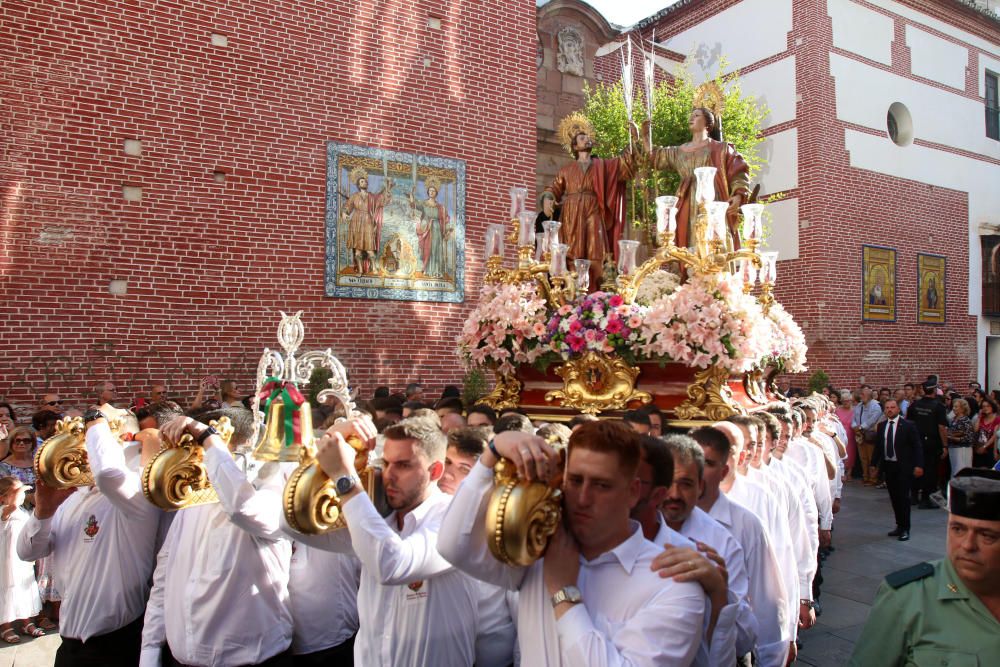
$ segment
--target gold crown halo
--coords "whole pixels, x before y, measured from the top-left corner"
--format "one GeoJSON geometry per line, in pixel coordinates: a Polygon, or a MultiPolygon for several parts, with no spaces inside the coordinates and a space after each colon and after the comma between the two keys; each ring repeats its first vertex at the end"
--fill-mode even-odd
{"type": "Polygon", "coordinates": [[[716,81],[707,81],[699,86],[696,90],[694,96],[693,105],[695,108],[702,107],[709,109],[718,119],[723,114],[725,107],[725,93],[716,81]]]}
{"type": "Polygon", "coordinates": [[[359,166],[351,170],[349,175],[350,183],[356,186],[361,178],[368,179],[368,173],[364,168],[359,166]]]}
{"type": "Polygon", "coordinates": [[[425,189],[428,194],[431,188],[435,189],[438,194],[441,190],[441,180],[436,176],[429,176],[425,181],[425,189]]]}
{"type": "Polygon", "coordinates": [[[559,126],[558,135],[561,143],[565,150],[572,153],[572,143],[574,138],[581,133],[585,133],[593,138],[593,127],[587,118],[581,112],[575,112],[565,117],[561,122],[559,126]]]}

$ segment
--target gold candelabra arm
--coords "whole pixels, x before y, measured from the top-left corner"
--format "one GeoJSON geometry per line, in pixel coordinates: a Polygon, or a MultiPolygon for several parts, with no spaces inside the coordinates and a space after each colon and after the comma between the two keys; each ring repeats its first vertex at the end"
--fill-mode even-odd
{"type": "Polygon", "coordinates": [[[515,244],[519,241],[520,231],[520,221],[519,217],[514,217],[511,221],[511,231],[507,238],[507,239],[511,244],[515,244]]]}
{"type": "Polygon", "coordinates": [[[486,270],[484,276],[484,282],[490,284],[504,283],[508,281],[508,277],[509,271],[502,267],[503,261],[503,257],[499,255],[493,255],[488,258],[486,262],[486,270]]]}
{"type": "Polygon", "coordinates": [[[774,301],[772,294],[773,286],[767,283],[763,283],[761,286],[761,294],[758,300],[761,305],[764,312],[766,315],[768,313],[770,308],[774,301]]]}

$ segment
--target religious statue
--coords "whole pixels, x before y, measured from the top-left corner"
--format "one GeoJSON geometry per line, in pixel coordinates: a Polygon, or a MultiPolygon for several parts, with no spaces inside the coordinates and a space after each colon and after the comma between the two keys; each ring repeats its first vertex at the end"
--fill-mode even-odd
{"type": "Polygon", "coordinates": [[[358,191],[350,196],[340,193],[346,200],[341,216],[348,221],[346,246],[351,253],[355,271],[357,275],[376,272],[376,259],[380,246],[383,218],[383,209],[391,198],[392,178],[387,178],[382,192],[377,194],[368,192],[368,174],[364,168],[356,167],[350,171],[350,182],[356,185],[358,191]]]}
{"type": "MultiPolygon", "coordinates": [[[[694,247],[697,240],[692,237],[697,210],[693,204],[696,190],[695,169],[701,167],[715,167],[715,197],[717,201],[727,201],[729,205],[726,216],[730,238],[734,249],[739,249],[739,207],[749,201],[749,167],[733,145],[721,141],[721,118],[706,106],[697,106],[689,115],[689,127],[692,137],[691,141],[680,146],[650,148],[649,133],[643,131],[650,164],[654,169],[672,171],[680,175],[681,181],[678,191],[676,245],[683,247],[694,247]]],[[[721,113],[722,101],[721,90],[715,93],[715,109],[721,113]]]]}
{"type": "Polygon", "coordinates": [[[437,196],[440,189],[440,180],[433,176],[425,180],[427,198],[420,201],[415,200],[415,184],[409,195],[410,205],[419,215],[416,229],[422,264],[422,277],[433,278],[445,278],[448,261],[445,245],[448,234],[449,215],[445,206],[437,201],[437,196]]]}
{"type": "Polygon", "coordinates": [[[926,308],[933,310],[938,310],[939,298],[936,282],[936,278],[931,274],[925,293],[925,300],[926,308]]]}
{"type": "Polygon", "coordinates": [[[577,76],[584,76],[584,64],[583,39],[579,31],[574,27],[564,27],[557,35],[558,48],[557,59],[557,68],[559,72],[577,76]]]}
{"type": "MultiPolygon", "coordinates": [[[[590,259],[590,285],[600,286],[606,254],[614,255],[624,229],[625,197],[625,182],[633,177],[632,152],[629,148],[620,157],[607,159],[590,157],[593,147],[593,130],[588,120],[580,113],[573,113],[560,123],[559,134],[564,148],[573,155],[574,161],[563,167],[541,197],[544,210],[550,210],[547,200],[560,207],[560,240],[569,246],[567,260],[590,259]]],[[[633,125],[629,130],[639,134],[633,125]]]]}

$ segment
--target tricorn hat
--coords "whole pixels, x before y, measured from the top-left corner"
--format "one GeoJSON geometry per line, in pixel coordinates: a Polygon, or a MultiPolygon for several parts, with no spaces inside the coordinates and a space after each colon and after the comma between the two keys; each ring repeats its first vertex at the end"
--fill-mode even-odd
{"type": "Polygon", "coordinates": [[[987,469],[966,468],[958,472],[949,484],[948,510],[953,514],[967,518],[991,521],[1000,521],[1000,471],[987,469]]]}

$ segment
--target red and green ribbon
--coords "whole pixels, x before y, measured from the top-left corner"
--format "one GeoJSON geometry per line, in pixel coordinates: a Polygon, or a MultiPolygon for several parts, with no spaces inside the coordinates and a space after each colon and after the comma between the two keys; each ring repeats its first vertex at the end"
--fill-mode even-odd
{"type": "Polygon", "coordinates": [[[268,413],[271,403],[276,399],[280,399],[284,405],[284,440],[285,446],[291,446],[297,443],[301,443],[301,421],[300,408],[306,400],[294,383],[282,380],[276,377],[268,377],[259,394],[259,399],[265,400],[264,410],[268,413]]]}

